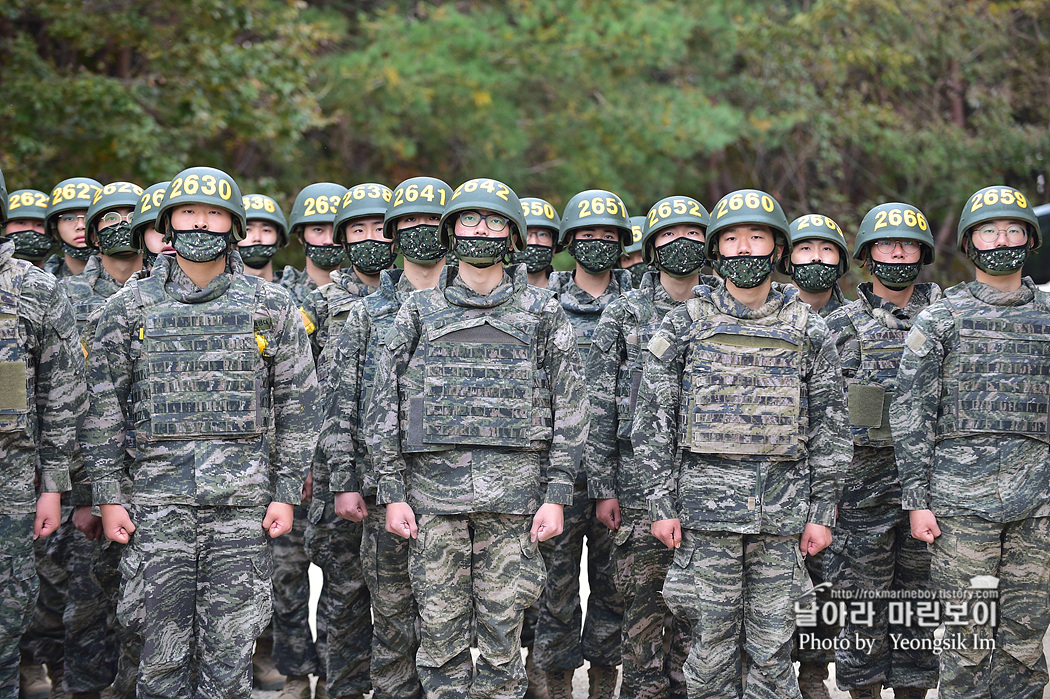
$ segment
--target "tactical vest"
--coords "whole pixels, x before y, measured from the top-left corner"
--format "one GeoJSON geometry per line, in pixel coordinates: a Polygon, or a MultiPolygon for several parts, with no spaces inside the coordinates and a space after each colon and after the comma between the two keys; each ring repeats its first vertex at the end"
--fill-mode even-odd
{"type": "Polygon", "coordinates": [[[12,258],[8,269],[3,275],[9,277],[0,284],[0,432],[29,432],[29,405],[32,397],[33,385],[30,379],[35,373],[29,365],[33,360],[25,349],[23,340],[19,336],[19,320],[18,315],[23,285],[30,263],[12,258]]]}
{"type": "Polygon", "coordinates": [[[442,288],[418,292],[422,333],[409,367],[402,379],[402,394],[408,398],[402,404],[402,451],[406,453],[438,451],[464,446],[495,447],[542,450],[548,448],[552,435],[552,415],[549,379],[539,365],[537,353],[537,335],[543,304],[549,296],[547,291],[524,285],[512,301],[492,308],[467,308],[451,305],[444,297],[442,288]]]}
{"type": "Polygon", "coordinates": [[[642,352],[661,325],[662,318],[658,313],[654,301],[655,287],[629,292],[625,297],[631,325],[624,328],[626,351],[626,359],[621,362],[618,372],[616,388],[616,399],[618,423],[617,439],[628,442],[631,438],[633,419],[642,373],[644,356],[642,352]]]}
{"type": "Polygon", "coordinates": [[[898,329],[888,328],[862,309],[858,301],[848,305],[845,311],[856,331],[861,353],[860,364],[854,376],[847,380],[847,405],[853,440],[855,445],[874,447],[893,447],[890,429],[889,412],[898,369],[904,348],[904,341],[910,327],[898,329]]]}
{"type": "Polygon", "coordinates": [[[803,377],[809,306],[796,300],[787,300],[778,313],[759,319],[741,319],[719,312],[710,301],[695,297],[686,302],[693,324],[683,373],[679,436],[679,447],[694,453],[734,456],[757,456],[775,460],[797,460],[805,456],[808,425],[808,392],[803,377]]]}
{"type": "Polygon", "coordinates": [[[944,302],[954,321],[959,342],[945,357],[942,372],[941,412],[938,422],[938,440],[983,433],[1025,435],[1050,444],[1050,309],[1045,294],[1037,291],[1035,302],[1019,306],[995,306],[977,299],[963,286],[946,292],[944,302]]]}
{"type": "Polygon", "coordinates": [[[236,275],[225,295],[207,302],[187,304],[172,300],[164,290],[164,280],[156,275],[146,278],[135,284],[135,296],[144,313],[144,326],[140,331],[141,353],[134,362],[134,415],[138,439],[147,441],[206,438],[243,438],[263,435],[269,427],[271,409],[267,367],[256,339],[256,329],[253,317],[261,281],[242,275],[236,275]]]}

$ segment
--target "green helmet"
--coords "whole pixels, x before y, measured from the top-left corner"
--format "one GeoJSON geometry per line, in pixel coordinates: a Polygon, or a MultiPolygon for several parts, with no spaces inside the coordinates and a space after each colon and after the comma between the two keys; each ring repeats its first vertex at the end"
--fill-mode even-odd
{"type": "Polygon", "coordinates": [[[132,218],[132,239],[139,249],[145,249],[144,232],[146,227],[156,222],[157,213],[164,199],[165,191],[170,182],[166,181],[154,184],[145,189],[136,206],[132,218]]]}
{"type": "Polygon", "coordinates": [[[301,236],[303,227],[308,223],[333,223],[347,189],[343,185],[327,182],[323,182],[309,185],[299,192],[294,202],[289,219],[289,236],[301,236]]]}
{"type": "Polygon", "coordinates": [[[92,178],[82,177],[75,177],[61,181],[52,189],[45,219],[45,230],[56,239],[60,239],[57,228],[57,220],[59,215],[65,212],[73,210],[88,210],[97,192],[102,189],[102,184],[92,178]]]}
{"type": "MultiPolygon", "coordinates": [[[[7,219],[21,219],[43,221],[47,218],[48,195],[38,190],[28,189],[13,191],[2,203],[6,206],[4,219],[0,219],[0,223],[7,219]]],[[[2,173],[0,173],[0,192],[3,191],[2,173]]]]}
{"type": "Polygon", "coordinates": [[[144,192],[140,185],[130,182],[122,181],[107,184],[96,193],[86,215],[86,235],[93,245],[98,246],[97,234],[99,221],[102,215],[111,209],[121,207],[136,208],[144,192]]]}
{"type": "Polygon", "coordinates": [[[243,240],[246,234],[246,224],[242,196],[238,185],[232,177],[223,171],[210,167],[198,166],[185,169],[173,178],[166,189],[163,200],[157,212],[155,227],[167,240],[171,236],[170,216],[171,210],[180,205],[191,204],[207,204],[227,211],[233,216],[234,222],[233,241],[243,240]]]}
{"type": "Polygon", "coordinates": [[[486,210],[505,215],[508,219],[511,227],[510,238],[511,252],[517,252],[525,249],[527,226],[521,203],[516,194],[506,185],[496,180],[485,178],[476,178],[462,184],[454,190],[448,204],[443,211],[440,223],[439,236],[442,244],[448,249],[454,233],[455,218],[454,214],[471,210],[486,210]]]}
{"type": "Polygon", "coordinates": [[[625,246],[625,253],[628,254],[641,251],[643,243],[642,239],[646,218],[645,216],[632,216],[630,220],[632,235],[630,244],[625,246]]]}
{"type": "Polygon", "coordinates": [[[894,239],[913,240],[918,242],[923,246],[922,264],[927,265],[933,262],[935,245],[928,221],[919,209],[907,203],[890,202],[875,206],[865,215],[860,225],[854,246],[853,257],[859,261],[863,261],[866,248],[873,242],[883,239],[894,239]]]}
{"type": "Polygon", "coordinates": [[[0,169],[0,226],[6,222],[8,213],[8,197],[6,185],[2,171],[0,169]]]}
{"type": "Polygon", "coordinates": [[[558,250],[566,249],[571,241],[573,231],[583,228],[602,227],[611,227],[617,229],[620,235],[621,253],[625,251],[627,243],[633,239],[629,215],[625,206],[619,196],[609,191],[596,189],[581,192],[572,197],[565,207],[561,222],[558,250]]]}
{"type": "Polygon", "coordinates": [[[756,224],[768,226],[774,233],[775,240],[785,246],[781,257],[790,257],[791,247],[787,219],[779,202],[766,192],[754,189],[742,189],[730,193],[722,197],[711,211],[709,228],[705,237],[705,256],[709,261],[713,261],[719,233],[723,230],[737,225],[748,224],[756,224]]]}
{"type": "Polygon", "coordinates": [[[521,198],[522,211],[525,217],[526,228],[533,227],[552,229],[556,234],[560,229],[560,218],[555,208],[546,200],[533,197],[521,198]]]}
{"type": "Polygon", "coordinates": [[[277,229],[279,248],[287,245],[289,241],[287,229],[288,225],[283,211],[274,199],[264,194],[249,194],[243,196],[242,200],[245,210],[246,222],[257,220],[267,221],[275,225],[277,229]]]}
{"type": "Polygon", "coordinates": [[[643,252],[643,261],[648,264],[656,264],[654,247],[651,243],[652,239],[656,233],[669,227],[682,224],[696,226],[705,231],[705,239],[710,220],[710,215],[703,205],[696,200],[686,196],[674,196],[664,198],[656,203],[643,218],[644,222],[641,240],[641,248],[643,252]]]}
{"type": "Polygon", "coordinates": [[[995,185],[981,189],[972,195],[964,206],[957,229],[957,248],[962,251],[966,233],[979,224],[996,219],[1011,219],[1026,222],[1029,227],[1029,233],[1033,243],[1032,249],[1038,249],[1041,245],[1041,232],[1039,222],[1027,197],[1016,189],[1003,185],[995,185]]]}
{"type": "Polygon", "coordinates": [[[406,215],[415,214],[431,214],[440,216],[452,195],[452,188],[441,179],[430,177],[415,177],[402,182],[392,191],[392,201],[386,211],[384,225],[384,237],[393,240],[398,220],[406,215]]]}
{"type": "MultiPolygon", "coordinates": [[[[837,223],[829,217],[818,214],[808,214],[800,217],[791,222],[789,226],[789,239],[793,249],[800,241],[815,239],[831,242],[839,248],[839,262],[838,267],[840,276],[846,273],[850,267],[850,260],[846,241],[843,232],[837,223]]],[[[778,269],[785,274],[789,274],[790,255],[784,255],[778,263],[778,269]]]]}
{"type": "Polygon", "coordinates": [[[334,217],[333,243],[339,245],[346,243],[345,227],[352,220],[364,217],[376,217],[384,219],[393,197],[392,190],[384,185],[375,183],[358,184],[344,192],[339,209],[334,217]]]}

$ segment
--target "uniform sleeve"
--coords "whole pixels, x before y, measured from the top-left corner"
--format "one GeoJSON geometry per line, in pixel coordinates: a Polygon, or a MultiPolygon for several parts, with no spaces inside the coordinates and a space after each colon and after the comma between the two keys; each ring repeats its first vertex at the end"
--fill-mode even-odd
{"type": "Polygon", "coordinates": [[[553,298],[545,308],[545,317],[550,320],[543,360],[551,383],[553,422],[553,433],[547,470],[548,481],[545,503],[571,505],[574,485],[587,438],[589,423],[589,401],[582,363],[574,330],[560,305],[553,298]]]}
{"type": "Polygon", "coordinates": [[[890,416],[898,474],[902,487],[902,508],[906,510],[928,509],[930,505],[930,475],[933,463],[937,419],[940,407],[942,362],[946,353],[942,339],[951,325],[951,318],[938,318],[940,309],[932,306],[918,315],[905,341],[905,346],[897,376],[890,416]]]}
{"type": "Polygon", "coordinates": [[[588,494],[590,498],[617,498],[616,485],[620,459],[618,433],[617,394],[617,381],[621,363],[626,355],[622,328],[624,315],[621,302],[617,300],[610,304],[603,312],[593,336],[592,345],[585,361],[585,374],[587,378],[590,407],[590,420],[589,433],[583,456],[583,463],[587,474],[588,494]]]}
{"type": "Polygon", "coordinates": [[[385,345],[379,353],[374,381],[375,387],[371,403],[367,408],[365,421],[369,426],[369,431],[374,434],[376,451],[373,462],[378,478],[377,503],[384,504],[407,502],[405,477],[406,463],[401,451],[400,416],[400,380],[407,368],[420,336],[421,328],[415,306],[410,299],[399,310],[385,345]]]}
{"type": "Polygon", "coordinates": [[[836,350],[840,360],[842,377],[845,382],[854,376],[860,365],[860,346],[856,330],[842,306],[826,318],[826,323],[833,337],[836,350]]]}
{"type": "Polygon", "coordinates": [[[358,433],[360,422],[359,418],[361,367],[366,349],[368,316],[362,303],[352,305],[350,312],[337,337],[330,339],[323,353],[328,367],[328,379],[326,389],[326,414],[320,443],[320,447],[331,470],[329,487],[331,492],[360,492],[361,486],[358,476],[356,458],[362,438],[358,433]]]}
{"type": "Polygon", "coordinates": [[[277,309],[274,331],[277,348],[272,357],[271,370],[271,381],[274,409],[274,444],[271,468],[272,496],[274,501],[291,504],[300,504],[302,487],[316,444],[322,416],[322,409],[310,346],[300,315],[291,303],[282,295],[276,303],[277,309]]]}
{"type": "Polygon", "coordinates": [[[675,319],[680,315],[677,309],[665,317],[660,328],[644,349],[643,371],[638,393],[632,429],[632,446],[637,462],[646,466],[646,490],[649,494],[650,517],[654,521],[678,518],[676,499],[677,484],[681,468],[681,457],[677,446],[678,424],[685,343],[680,341],[675,319]]]}
{"type": "Polygon", "coordinates": [[[142,341],[133,335],[142,327],[141,319],[126,303],[126,294],[117,294],[109,299],[105,306],[91,341],[87,364],[87,381],[89,401],[80,439],[87,467],[87,475],[92,485],[93,499],[96,505],[122,503],[120,484],[124,464],[128,397],[131,389],[133,364],[132,352],[142,341]]]}
{"type": "MultiPolygon", "coordinates": [[[[75,507],[92,505],[93,499],[91,484],[82,459],[70,469],[71,488],[69,503],[75,507]]],[[[98,325],[99,319],[104,309],[104,305],[95,311],[81,329],[79,336],[79,342],[82,352],[81,357],[85,357],[90,353],[91,343],[98,325]]],[[[78,442],[83,442],[83,435],[79,434],[83,427],[83,419],[78,423],[78,442]]],[[[84,387],[85,401],[87,400],[86,383],[84,387]]],[[[86,371],[86,365],[85,370],[80,373],[82,377],[86,371]]]]}
{"type": "Polygon", "coordinates": [[[807,442],[810,479],[810,502],[807,522],[830,527],[835,524],[836,508],[840,498],[843,471],[852,459],[852,442],[847,416],[841,367],[832,336],[823,320],[815,314],[810,314],[807,332],[809,338],[811,374],[808,378],[808,409],[809,431],[807,442]]]}
{"type": "Polygon", "coordinates": [[[54,286],[40,331],[41,337],[38,345],[41,349],[37,364],[36,393],[40,467],[40,492],[65,492],[71,489],[70,472],[83,469],[83,461],[77,439],[77,425],[82,420],[87,407],[84,356],[78,341],[72,307],[62,292],[54,286]]]}
{"type": "Polygon", "coordinates": [[[327,320],[327,304],[320,287],[306,295],[299,310],[300,315],[310,343],[312,355],[315,362],[319,362],[325,342],[323,335],[327,335],[327,330],[322,329],[327,320]]]}

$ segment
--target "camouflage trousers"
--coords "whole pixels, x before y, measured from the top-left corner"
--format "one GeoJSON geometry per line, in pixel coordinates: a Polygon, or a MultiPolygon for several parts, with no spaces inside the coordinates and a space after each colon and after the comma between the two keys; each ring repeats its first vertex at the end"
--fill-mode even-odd
{"type": "Polygon", "coordinates": [[[274,567],[273,587],[274,593],[272,632],[273,638],[273,661],[278,671],[285,675],[324,675],[324,666],[321,660],[324,656],[327,631],[326,617],[329,606],[329,593],[328,576],[325,575],[317,608],[317,639],[315,643],[309,624],[309,605],[310,591],[309,572],[310,560],[304,550],[304,537],[307,527],[308,505],[302,504],[295,507],[292,531],[272,540],[274,567]]]}
{"type": "Polygon", "coordinates": [[[19,679],[20,641],[33,616],[38,590],[32,534],[35,514],[0,515],[0,544],[4,548],[0,558],[0,630],[0,696],[4,699],[17,699],[19,689],[19,679]]]}
{"type": "Polygon", "coordinates": [[[418,538],[410,541],[409,574],[422,619],[417,668],[427,699],[482,698],[519,699],[527,689],[527,679],[521,656],[520,636],[524,612],[541,594],[547,573],[536,543],[530,542],[531,516],[485,513],[455,515],[418,515],[418,538]],[[473,618],[475,617],[479,655],[475,671],[470,652],[473,618]]]}
{"type": "Polygon", "coordinates": [[[546,671],[566,670],[581,667],[585,658],[593,664],[616,666],[621,663],[621,642],[624,602],[615,584],[615,568],[612,558],[612,532],[594,517],[594,501],[588,498],[586,485],[576,485],[572,504],[564,507],[564,530],[562,534],[546,541],[540,547],[547,569],[547,582],[536,626],[534,652],[537,667],[546,671]],[[587,572],[590,591],[586,621],[584,625],[580,594],[581,564],[585,537],[587,541],[587,572]]]}
{"type": "MultiPolygon", "coordinates": [[[[908,513],[897,504],[890,503],[864,508],[840,508],[836,532],[845,537],[843,552],[848,580],[832,580],[834,585],[864,593],[894,590],[918,591],[929,589],[930,554],[925,543],[911,537],[908,513]]],[[[911,687],[932,688],[937,686],[937,659],[930,650],[918,650],[932,642],[934,628],[923,628],[916,624],[889,624],[889,599],[872,601],[874,613],[870,619],[849,614],[839,637],[845,641],[835,651],[837,684],[843,691],[877,683],[890,687],[911,687]]]]}
{"type": "Polygon", "coordinates": [[[751,699],[781,699],[801,696],[791,658],[792,641],[795,628],[794,603],[809,586],[808,574],[799,547],[799,536],[751,535],[722,532],[684,530],[682,544],[674,553],[663,590],[664,597],[672,613],[689,619],[692,625],[691,645],[684,669],[690,699],[735,699],[741,696],[751,699]],[[746,659],[747,679],[743,677],[742,665],[746,659]]]}
{"type": "Polygon", "coordinates": [[[361,538],[361,525],[339,518],[335,513],[330,495],[320,493],[315,488],[313,501],[310,505],[304,545],[307,556],[322,569],[328,590],[326,611],[328,632],[322,664],[326,667],[326,686],[330,696],[337,697],[358,693],[367,693],[371,687],[369,674],[372,638],[372,624],[369,612],[370,605],[369,592],[364,583],[360,556],[361,538]]]}
{"type": "Polygon", "coordinates": [[[365,581],[371,594],[373,619],[372,660],[371,675],[376,699],[413,699],[423,694],[416,663],[420,634],[420,613],[413,594],[409,570],[409,541],[385,530],[386,507],[375,503],[371,497],[367,504],[369,515],[364,521],[361,556],[365,581]]]}
{"type": "Polygon", "coordinates": [[[143,639],[136,695],[141,699],[196,698],[250,699],[251,691],[251,657],[254,641],[272,617],[272,554],[261,526],[265,507],[199,507],[172,505],[131,507],[130,515],[137,528],[120,561],[121,583],[117,614],[121,622],[143,639]]]}
{"type": "MultiPolygon", "coordinates": [[[[62,563],[65,557],[65,543],[57,531],[46,538],[33,541],[39,587],[39,593],[30,626],[23,635],[20,646],[23,659],[30,664],[49,664],[53,666],[63,663],[63,646],[64,630],[62,619],[66,601],[68,575],[62,563]]],[[[72,514],[72,507],[62,506],[62,518],[64,522],[72,514]]]]}
{"type": "Polygon", "coordinates": [[[121,577],[119,567],[125,545],[112,541],[105,541],[96,548],[96,554],[92,564],[91,576],[103,593],[107,610],[107,621],[114,631],[117,639],[118,649],[116,671],[113,683],[113,696],[117,699],[135,699],[141,641],[139,637],[119,621],[116,612],[119,594],[121,577]]]}
{"type": "Polygon", "coordinates": [[[68,692],[98,692],[109,686],[116,676],[118,648],[116,635],[109,621],[109,598],[96,582],[92,574],[100,546],[100,541],[91,541],[75,528],[71,518],[64,521],[56,535],[65,538],[65,558],[62,562],[68,575],[66,603],[63,613],[64,689],[68,692]]]}
{"type": "Polygon", "coordinates": [[[671,615],[663,598],[662,589],[673,555],[671,551],[652,535],[650,518],[645,510],[621,509],[622,524],[614,534],[613,559],[615,567],[617,587],[624,600],[622,643],[622,680],[620,696],[641,699],[685,698],[686,694],[685,680],[682,668],[689,646],[690,625],[686,619],[671,615]]]}
{"type": "Polygon", "coordinates": [[[1021,699],[1042,697],[1048,678],[1042,640],[1050,622],[1050,600],[1047,593],[1050,576],[1050,518],[1042,517],[1007,523],[992,522],[976,516],[937,517],[941,534],[932,545],[931,583],[934,590],[957,591],[969,589],[974,576],[994,576],[998,578],[998,625],[977,625],[969,614],[970,623],[948,629],[965,647],[946,647],[940,657],[940,676],[939,697],[943,699],[972,699],[994,697],[1021,699]]]}
{"type": "MultiPolygon", "coordinates": [[[[803,646],[800,635],[804,630],[796,629],[793,659],[803,663],[819,664],[825,667],[834,660],[834,652],[803,646]]],[[[825,580],[824,569],[828,550],[826,549],[817,554],[806,557],[805,561],[810,580],[814,586],[821,585],[825,580]]],[[[819,616],[816,627],[804,629],[805,633],[812,634],[819,639],[834,639],[840,631],[839,625],[826,624],[819,616]]],[[[818,607],[827,598],[827,594],[820,594],[818,598],[818,607]]],[[[839,532],[833,532],[833,540],[837,536],[839,532]]]]}

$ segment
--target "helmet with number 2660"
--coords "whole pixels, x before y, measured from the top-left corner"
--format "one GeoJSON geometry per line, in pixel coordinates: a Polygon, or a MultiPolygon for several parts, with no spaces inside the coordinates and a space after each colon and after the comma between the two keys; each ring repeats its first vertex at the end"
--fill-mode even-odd
{"type": "Polygon", "coordinates": [[[754,224],[766,226],[772,230],[776,242],[784,246],[782,256],[789,256],[791,252],[788,221],[779,202],[773,197],[764,191],[752,189],[742,189],[730,193],[722,197],[710,212],[710,222],[705,240],[705,256],[710,262],[714,260],[719,234],[723,230],[739,225],[754,224]]]}

